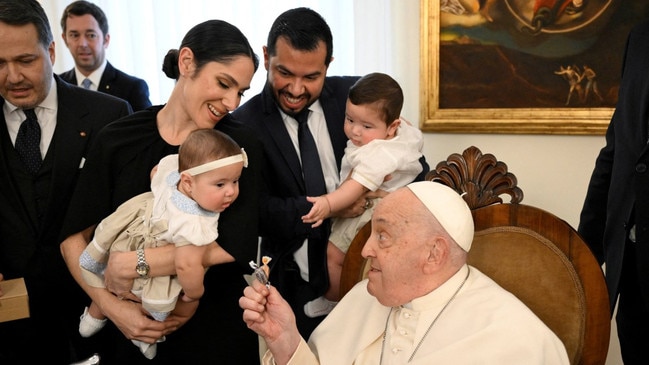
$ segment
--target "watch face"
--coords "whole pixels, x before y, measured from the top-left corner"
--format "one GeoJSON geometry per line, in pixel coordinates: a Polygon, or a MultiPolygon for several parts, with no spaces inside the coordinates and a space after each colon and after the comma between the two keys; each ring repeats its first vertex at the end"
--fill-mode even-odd
{"type": "Polygon", "coordinates": [[[142,249],[138,249],[137,251],[136,249],[137,257],[137,264],[135,269],[137,274],[142,278],[146,278],[148,275],[150,268],[148,264],[146,262],[144,255],[144,250],[142,249]]]}
{"type": "Polygon", "coordinates": [[[138,264],[136,267],[136,271],[138,274],[139,275],[143,277],[148,275],[149,269],[148,265],[144,264],[138,264]]]}

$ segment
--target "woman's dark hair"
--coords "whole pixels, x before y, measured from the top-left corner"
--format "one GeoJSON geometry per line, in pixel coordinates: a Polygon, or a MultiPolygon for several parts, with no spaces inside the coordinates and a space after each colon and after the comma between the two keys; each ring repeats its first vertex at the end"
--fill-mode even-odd
{"type": "Polygon", "coordinates": [[[221,20],[209,20],[195,26],[189,30],[183,39],[179,48],[168,51],[164,59],[162,67],[163,72],[170,78],[177,80],[180,76],[178,65],[179,49],[186,47],[193,51],[197,73],[201,70],[204,65],[210,62],[228,63],[238,56],[242,56],[249,57],[253,62],[255,72],[259,65],[259,61],[257,57],[244,34],[236,27],[229,23],[221,20]]]}

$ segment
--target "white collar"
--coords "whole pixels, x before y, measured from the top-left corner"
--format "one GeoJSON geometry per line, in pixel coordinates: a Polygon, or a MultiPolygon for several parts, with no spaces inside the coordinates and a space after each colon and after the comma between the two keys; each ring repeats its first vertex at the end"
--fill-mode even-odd
{"type": "Polygon", "coordinates": [[[416,298],[410,302],[403,305],[403,307],[416,311],[424,311],[441,303],[447,302],[467,275],[468,266],[465,264],[450,278],[440,286],[424,296],[416,298]]]}
{"type": "Polygon", "coordinates": [[[74,69],[77,81],[77,85],[81,87],[81,83],[86,77],[90,80],[97,89],[98,87],[102,76],[105,69],[107,65],[107,59],[104,60],[100,67],[93,71],[90,75],[84,76],[79,69],[75,65],[74,69]]]}
{"type": "MultiPolygon", "coordinates": [[[[318,98],[314,103],[309,106],[308,109],[314,113],[318,113],[324,115],[324,111],[323,110],[320,102],[318,98]]],[[[293,123],[297,123],[297,122],[294,117],[290,116],[287,114],[278,106],[278,110],[279,110],[283,120],[286,124],[287,120],[292,120],[296,122],[293,123]]]]}

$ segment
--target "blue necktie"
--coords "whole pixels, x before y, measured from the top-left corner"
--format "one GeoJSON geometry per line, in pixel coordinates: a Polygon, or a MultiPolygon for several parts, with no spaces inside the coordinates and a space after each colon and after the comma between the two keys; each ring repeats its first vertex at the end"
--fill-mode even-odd
{"type": "Polygon", "coordinates": [[[91,84],[92,84],[91,80],[90,80],[87,78],[85,78],[82,82],[82,87],[86,89],[90,89],[91,84]]]}
{"type": "Polygon", "coordinates": [[[27,119],[21,123],[15,142],[15,149],[18,153],[26,168],[33,175],[37,173],[42,163],[42,159],[40,149],[41,130],[34,109],[23,109],[27,119]]]}
{"type": "Polygon", "coordinates": [[[306,192],[307,196],[318,196],[326,194],[325,182],[316,144],[312,134],[309,129],[307,121],[310,110],[307,108],[294,117],[298,122],[298,139],[302,164],[303,177],[305,182],[306,192]]]}

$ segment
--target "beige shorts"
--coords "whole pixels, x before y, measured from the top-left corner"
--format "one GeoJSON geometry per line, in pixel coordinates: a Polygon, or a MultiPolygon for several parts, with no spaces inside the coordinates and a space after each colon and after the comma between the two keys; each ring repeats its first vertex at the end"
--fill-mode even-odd
{"type": "Polygon", "coordinates": [[[358,232],[366,223],[370,221],[375,206],[379,202],[380,198],[372,199],[371,208],[367,209],[359,216],[351,218],[334,218],[332,221],[332,225],[329,240],[331,242],[344,253],[346,253],[350,246],[354,238],[358,232]]]}

